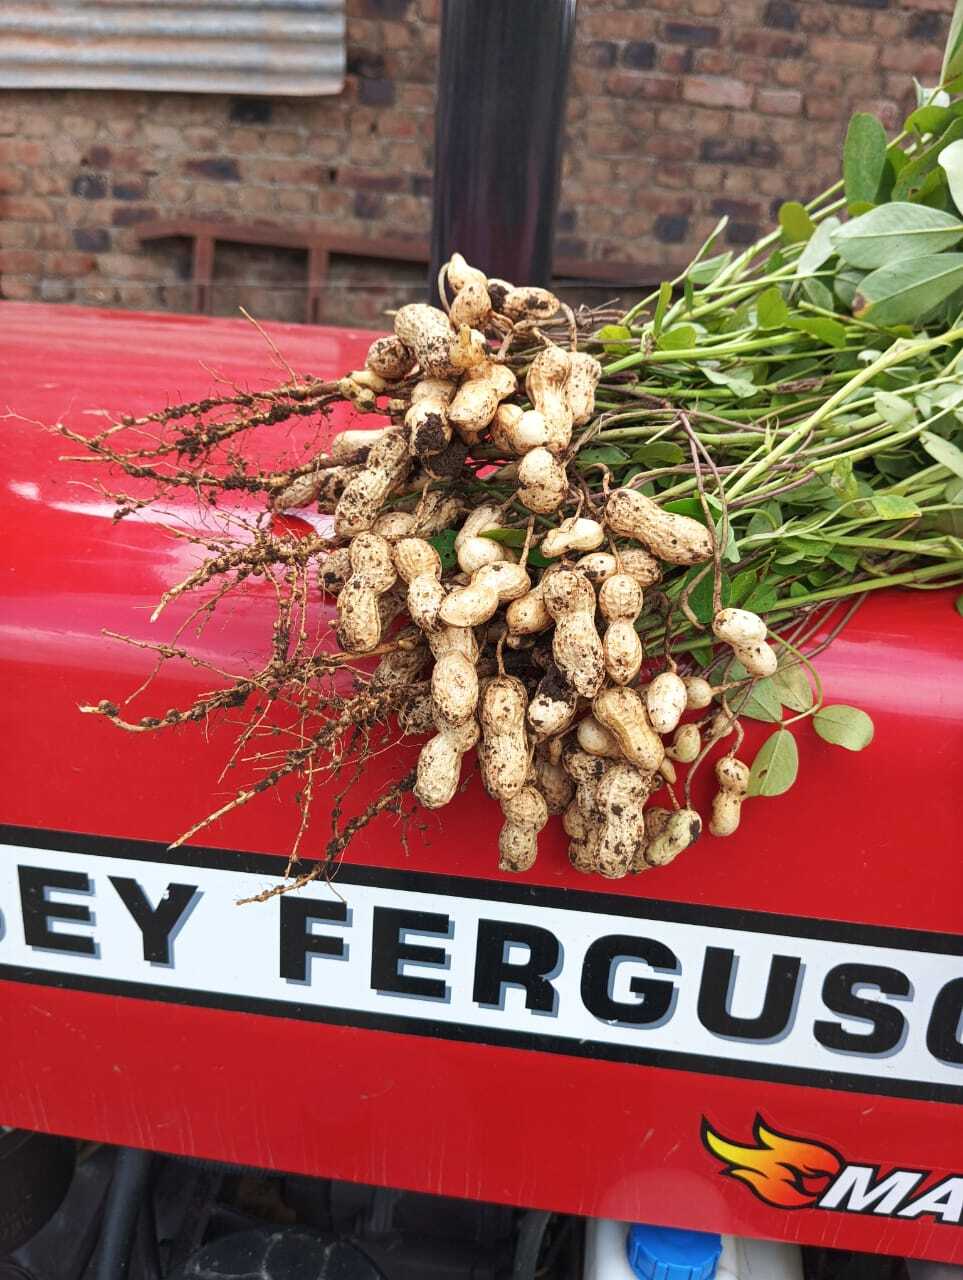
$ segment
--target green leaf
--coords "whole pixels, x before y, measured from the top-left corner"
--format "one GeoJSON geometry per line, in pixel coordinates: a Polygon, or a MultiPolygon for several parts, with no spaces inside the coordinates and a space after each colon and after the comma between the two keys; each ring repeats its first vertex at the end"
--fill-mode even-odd
{"type": "Polygon", "coordinates": [[[757,576],[754,570],[749,569],[737,573],[732,580],[731,604],[738,607],[757,584],[757,576]]]}
{"type": "Polygon", "coordinates": [[[737,333],[750,326],[752,319],[750,303],[747,301],[727,313],[723,313],[724,317],[718,327],[718,333],[737,333]]]}
{"type": "Polygon", "coordinates": [[[664,350],[690,350],[695,349],[697,342],[697,331],[693,325],[678,325],[660,334],[658,346],[664,350]]]}
{"type": "Polygon", "coordinates": [[[762,504],[761,508],[754,512],[746,530],[746,538],[758,534],[770,534],[781,526],[783,522],[782,510],[778,502],[771,500],[762,504]]]}
{"type": "Polygon", "coordinates": [[[748,377],[724,372],[706,363],[701,363],[700,368],[708,381],[716,385],[723,386],[730,390],[738,398],[750,398],[756,395],[758,390],[754,384],[748,377]]]}
{"type": "Polygon", "coordinates": [[[763,329],[777,329],[784,326],[789,317],[789,310],[778,286],[772,286],[761,294],[756,303],[757,315],[759,326],[763,329]]]}
{"type": "Polygon", "coordinates": [[[656,443],[634,446],[629,451],[632,461],[648,468],[653,468],[678,465],[683,462],[686,456],[684,451],[679,445],[668,442],[656,442],[656,443]]]}
{"type": "Polygon", "coordinates": [[[854,315],[881,326],[916,324],[942,302],[963,286],[963,254],[944,253],[903,260],[880,268],[865,277],[854,301],[854,315]]]}
{"type": "Polygon", "coordinates": [[[443,573],[457,566],[457,559],[455,551],[455,545],[456,531],[448,529],[427,539],[430,544],[438,553],[441,561],[443,573]]]}
{"type": "MultiPolygon", "coordinates": [[[[478,536],[485,538],[516,549],[521,549],[524,545],[527,534],[527,530],[511,529],[493,529],[482,532],[478,536]]],[[[557,559],[546,558],[537,547],[530,547],[527,564],[534,567],[544,567],[558,563],[557,559]]],[[[430,538],[432,545],[434,545],[434,540],[430,538]]]]}
{"type": "Polygon", "coordinates": [[[526,538],[526,529],[509,529],[497,528],[483,531],[476,535],[513,548],[519,548],[523,546],[526,538]]]}
{"type": "Polygon", "coordinates": [[[957,210],[963,211],[963,140],[958,140],[945,147],[939,154],[938,160],[940,167],[944,170],[949,191],[957,210]]]}
{"type": "Polygon", "coordinates": [[[957,0],[950,26],[945,46],[940,78],[941,84],[963,73],[963,5],[957,0]]]}
{"type": "Polygon", "coordinates": [[[885,130],[877,118],[865,113],[857,113],[851,118],[843,148],[843,171],[846,200],[850,207],[856,202],[875,202],[886,162],[887,140],[885,130]]]}
{"type": "Polygon", "coordinates": [[[922,136],[928,134],[938,134],[953,118],[949,108],[935,105],[925,105],[915,109],[907,118],[904,123],[904,132],[915,132],[922,136]]]}
{"type": "Polygon", "coordinates": [[[678,514],[685,515],[698,520],[704,524],[706,523],[704,511],[699,498],[683,498],[672,500],[664,504],[663,509],[678,514]]]}
{"type": "Polygon", "coordinates": [[[779,562],[780,566],[789,566],[804,561],[812,561],[822,564],[831,549],[832,544],[821,539],[810,537],[789,537],[781,540],[779,562]]]}
{"type": "Polygon", "coordinates": [[[781,205],[778,214],[778,220],[785,240],[789,243],[797,243],[809,240],[815,230],[815,225],[803,205],[795,201],[790,201],[781,205]]]}
{"type": "Polygon", "coordinates": [[[849,269],[838,271],[834,282],[835,292],[837,297],[844,307],[851,309],[854,300],[865,274],[857,269],[849,269]]]}
{"type": "Polygon", "coordinates": [[[791,710],[802,713],[808,710],[813,705],[813,691],[802,664],[795,664],[778,668],[772,677],[771,681],[782,704],[791,710]]]}
{"type": "Polygon", "coordinates": [[[631,354],[636,350],[636,345],[628,328],[620,325],[605,325],[599,329],[595,336],[595,340],[606,346],[606,355],[617,358],[631,354]]]}
{"type": "Polygon", "coordinates": [[[928,431],[923,431],[920,436],[921,443],[926,452],[939,463],[949,469],[957,476],[963,478],[963,451],[951,442],[928,431]]]}
{"type": "Polygon", "coordinates": [[[711,283],[726,266],[732,261],[733,255],[732,251],[728,251],[710,258],[704,259],[694,265],[689,269],[686,279],[693,285],[705,285],[711,283]]]}
{"type": "Polygon", "coordinates": [[[962,594],[956,598],[955,605],[957,612],[963,617],[963,594],[962,594]]]}
{"type": "Polygon", "coordinates": [[[615,465],[629,461],[631,455],[618,447],[610,445],[599,445],[595,446],[589,446],[579,451],[576,456],[576,463],[588,465],[602,463],[606,465],[615,465]]]}
{"type": "MultiPolygon", "coordinates": [[[[754,682],[748,695],[744,697],[740,692],[734,695],[734,707],[738,715],[768,723],[779,723],[782,718],[782,705],[771,678],[764,678],[754,682]]],[[[743,678],[730,669],[732,679],[743,678]]]]}
{"type": "Polygon", "coordinates": [[[656,336],[660,334],[665,316],[672,299],[672,284],[666,281],[661,283],[656,307],[653,320],[653,331],[656,336]]]}
{"type": "Polygon", "coordinates": [[[853,473],[853,464],[851,458],[840,458],[835,461],[833,467],[826,477],[830,486],[835,494],[843,501],[854,500],[858,495],[858,485],[853,473]]]}
{"type": "Polygon", "coordinates": [[[837,548],[829,553],[828,559],[833,563],[849,572],[855,569],[859,561],[859,554],[855,551],[849,551],[841,548],[837,548]]]}
{"type": "MultiPolygon", "coordinates": [[[[700,622],[707,625],[711,622],[713,615],[713,573],[711,567],[693,589],[688,599],[691,610],[700,622]]],[[[727,608],[731,601],[731,585],[729,579],[723,574],[721,582],[721,592],[722,606],[727,608]]],[[[687,583],[696,577],[705,566],[695,566],[684,575],[683,583],[687,583]]]]}
{"type": "Polygon", "coordinates": [[[916,420],[916,411],[913,404],[894,393],[883,390],[875,392],[874,399],[874,406],[877,413],[886,421],[895,426],[902,427],[908,425],[916,420]]]}
{"type": "Polygon", "coordinates": [[[823,706],[813,717],[813,724],[816,731],[825,741],[845,748],[851,751],[860,751],[872,742],[874,735],[873,721],[868,714],[857,708],[844,705],[823,706]]]}
{"type": "Polygon", "coordinates": [[[761,615],[765,614],[775,606],[778,596],[775,586],[770,583],[763,582],[753,589],[743,603],[742,607],[761,615]]]}
{"type": "Polygon", "coordinates": [[[795,781],[798,773],[798,748],[793,734],[788,729],[779,729],[769,737],[754,759],[749,773],[748,796],[770,797],[780,795],[788,791],[795,781]]]}
{"type": "Polygon", "coordinates": [[[808,300],[815,306],[828,311],[833,311],[833,295],[831,290],[822,280],[810,277],[802,280],[802,288],[808,300]]]}
{"type": "Polygon", "coordinates": [[[834,232],[842,225],[839,219],[832,215],[821,222],[798,259],[796,270],[797,279],[807,276],[819,270],[829,258],[836,253],[833,241],[834,232]]]}
{"type": "Polygon", "coordinates": [[[892,199],[897,202],[912,199],[919,195],[930,174],[938,167],[939,152],[952,142],[963,137],[963,122],[956,118],[940,137],[925,147],[902,167],[893,186],[892,199]]]}
{"type": "Polygon", "coordinates": [[[937,253],[957,243],[963,236],[963,222],[956,216],[921,205],[904,202],[896,202],[880,206],[840,227],[833,235],[834,247],[842,259],[851,266],[869,269],[881,267],[899,260],[937,253]]]}
{"type": "Polygon", "coordinates": [[[875,514],[884,519],[917,519],[921,514],[920,508],[911,500],[900,495],[878,494],[868,500],[875,514]]]}
{"type": "Polygon", "coordinates": [[[706,642],[701,644],[697,643],[692,643],[689,652],[695,663],[696,668],[700,670],[706,667],[711,661],[713,657],[713,647],[711,643],[706,642]]]}
{"type": "Polygon", "coordinates": [[[788,321],[788,327],[807,334],[838,349],[846,345],[847,337],[845,329],[842,324],[828,317],[813,317],[793,316],[788,321]]]}

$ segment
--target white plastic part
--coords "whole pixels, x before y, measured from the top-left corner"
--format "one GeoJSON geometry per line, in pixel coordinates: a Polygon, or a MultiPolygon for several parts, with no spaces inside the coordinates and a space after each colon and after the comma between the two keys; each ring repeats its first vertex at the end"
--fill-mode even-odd
{"type": "Polygon", "coordinates": [[[723,1236],[723,1251],[716,1272],[716,1280],[803,1280],[802,1252],[798,1246],[790,1244],[743,1237],[723,1236]]]}
{"type": "MultiPolygon", "coordinates": [[[[716,1272],[716,1280],[803,1280],[802,1254],[798,1246],[754,1239],[723,1236],[723,1251],[716,1272]]],[[[637,1280],[626,1256],[626,1243],[629,1224],[610,1220],[590,1219],[587,1224],[583,1280],[637,1280]]],[[[924,1275],[920,1280],[944,1280],[939,1274],[932,1276],[924,1275]]]]}

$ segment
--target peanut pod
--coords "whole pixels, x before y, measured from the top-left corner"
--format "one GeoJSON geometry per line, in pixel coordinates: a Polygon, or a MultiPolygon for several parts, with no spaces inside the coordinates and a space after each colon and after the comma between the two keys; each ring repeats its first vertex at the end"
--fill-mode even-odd
{"type": "Polygon", "coordinates": [[[506,365],[487,360],[472,369],[464,377],[448,409],[448,419],[464,442],[469,445],[475,444],[493,419],[501,401],[513,394],[517,386],[515,374],[506,365]]]}
{"type": "Polygon", "coordinates": [[[529,766],[528,745],[524,727],[527,696],[522,681],[510,676],[497,676],[487,682],[481,696],[480,713],[482,740],[478,753],[483,784],[490,795],[500,800],[509,799],[518,794],[526,782],[529,766]]]}
{"type": "Polygon", "coordinates": [[[475,627],[491,618],[502,603],[520,598],[531,589],[531,581],[523,566],[504,561],[484,565],[475,571],[468,586],[454,589],[443,601],[439,614],[441,621],[457,627],[475,627]]]}
{"type": "Polygon", "coordinates": [[[353,540],[349,549],[351,573],[337,597],[338,625],[337,632],[339,642],[344,650],[358,653],[369,652],[377,647],[381,639],[382,621],[379,609],[379,598],[393,587],[397,577],[391,555],[391,548],[385,539],[371,533],[360,533],[353,540]]]}
{"type": "Polygon", "coordinates": [[[388,382],[396,382],[405,377],[414,366],[415,358],[412,353],[396,335],[390,335],[376,339],[369,348],[365,362],[368,369],[388,382]]]}
{"type": "Polygon", "coordinates": [[[545,424],[547,435],[546,447],[553,453],[563,452],[570,443],[573,424],[573,416],[566,393],[571,366],[569,353],[556,346],[549,346],[537,354],[526,375],[526,390],[535,412],[540,414],[545,424]]]}
{"type": "Polygon", "coordinates": [[[501,806],[505,821],[499,836],[499,869],[504,871],[521,872],[529,870],[535,864],[537,853],[537,836],[548,821],[549,813],[546,801],[536,786],[530,784],[523,787],[515,796],[501,799],[501,806]]]}
{"type": "Polygon", "coordinates": [[[479,685],[477,669],[478,645],[471,629],[443,626],[426,634],[435,662],[431,678],[431,688],[438,727],[461,725],[473,717],[478,703],[479,685]]]}
{"type": "Polygon", "coordinates": [[[702,822],[698,813],[690,809],[682,809],[669,814],[659,832],[649,839],[644,851],[645,861],[651,866],[665,866],[676,858],[679,854],[698,840],[701,834],[702,822]]]}
{"type": "Polygon", "coordinates": [[[409,450],[413,457],[428,458],[443,452],[452,439],[452,430],[449,421],[449,405],[455,392],[455,383],[449,380],[434,378],[423,378],[412,390],[410,407],[405,416],[405,425],[409,432],[409,450]]]}
{"type": "Polygon", "coordinates": [[[393,561],[398,574],[407,585],[406,603],[409,615],[414,623],[424,632],[433,631],[438,623],[440,609],[446,595],[441,582],[442,564],[437,550],[421,538],[404,538],[394,545],[393,561]]]}
{"type": "Polygon", "coordinates": [[[682,679],[675,672],[667,671],[656,676],[647,687],[645,696],[647,713],[653,728],[660,734],[668,734],[675,730],[686,708],[687,696],[686,687],[682,679]]]}
{"type": "Polygon", "coordinates": [[[406,476],[410,463],[405,435],[401,430],[390,429],[371,447],[363,470],[347,484],[336,506],[334,515],[335,531],[340,538],[369,530],[389,494],[406,476]]]}
{"type": "Polygon", "coordinates": [[[586,425],[594,415],[596,389],[602,373],[602,365],[592,356],[583,352],[571,352],[569,357],[570,369],[567,387],[567,397],[574,426],[586,425]]]}
{"type": "Polygon", "coordinates": [[[490,436],[495,446],[509,456],[521,457],[535,448],[547,446],[549,438],[548,428],[542,415],[534,410],[523,411],[519,406],[512,404],[500,404],[490,424],[490,436]]]}
{"type": "Polygon", "coordinates": [[[518,465],[518,475],[519,487],[517,493],[519,500],[530,510],[540,514],[548,514],[555,511],[562,503],[568,490],[568,480],[564,465],[546,448],[540,447],[531,450],[523,457],[518,465]]]}
{"type": "Polygon", "coordinates": [[[558,298],[547,289],[533,286],[520,287],[508,286],[503,292],[497,288],[498,284],[508,284],[503,282],[489,280],[488,284],[490,293],[495,283],[495,295],[498,299],[498,309],[514,321],[551,319],[559,310],[560,304],[558,298]]]}
{"type": "Polygon", "coordinates": [[[643,592],[636,579],[626,573],[614,573],[603,580],[598,593],[599,607],[608,624],[603,637],[603,658],[607,674],[616,684],[627,685],[634,680],[640,669],[643,656],[642,643],[634,625],[643,604],[643,592]]]}
{"type": "Polygon", "coordinates": [[[479,737],[479,727],[473,719],[459,726],[447,728],[439,732],[424,745],[418,759],[414,795],[420,804],[429,809],[438,809],[448,804],[456,792],[459,780],[462,757],[477,744],[479,737]]]}
{"type": "Polygon", "coordinates": [[[548,531],[540,545],[541,554],[548,558],[556,558],[566,556],[572,552],[586,552],[596,549],[605,539],[604,528],[596,521],[585,517],[573,518],[564,521],[558,528],[548,531]]]}
{"type": "Polygon", "coordinates": [[[712,559],[713,541],[708,529],[693,518],[665,511],[649,498],[635,490],[619,489],[610,495],[605,508],[605,522],[614,533],[641,542],[656,558],[678,565],[691,565],[712,559]]]}
{"type": "Polygon", "coordinates": [[[553,639],[553,655],[556,663],[570,685],[583,697],[593,697],[601,686],[605,673],[602,646],[595,624],[596,597],[590,582],[578,573],[562,569],[543,579],[542,583],[544,604],[555,623],[553,639]]]}
{"type": "Polygon", "coordinates": [[[604,690],[596,696],[593,702],[593,712],[597,720],[614,735],[626,759],[646,773],[654,773],[664,760],[665,751],[663,743],[649,721],[646,710],[638,693],[634,690],[620,687],[604,690]]]}
{"type": "Polygon", "coordinates": [[[644,806],[650,787],[649,776],[630,764],[616,763],[607,769],[597,788],[597,803],[602,819],[602,827],[595,855],[598,872],[609,878],[620,878],[626,875],[645,843],[644,806]]]}
{"type": "Polygon", "coordinates": [[[741,806],[747,792],[749,779],[749,767],[743,762],[730,755],[722,757],[716,764],[715,773],[719,788],[713,800],[709,830],[714,836],[723,837],[733,834],[739,827],[741,815],[741,806]]]}
{"type": "Polygon", "coordinates": [[[429,377],[446,379],[457,376],[459,369],[451,362],[452,350],[457,338],[456,332],[445,313],[439,309],[422,303],[406,304],[396,312],[394,319],[395,335],[413,354],[423,374],[429,377]]]}

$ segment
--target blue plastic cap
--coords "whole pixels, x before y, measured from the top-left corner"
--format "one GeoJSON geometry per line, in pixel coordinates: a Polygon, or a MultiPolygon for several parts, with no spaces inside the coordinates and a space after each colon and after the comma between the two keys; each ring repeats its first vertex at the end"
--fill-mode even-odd
{"type": "Polygon", "coordinates": [[[627,1241],[627,1257],[633,1272],[642,1280],[712,1280],[716,1273],[717,1264],[722,1250],[722,1241],[718,1234],[642,1224],[630,1226],[627,1241]]]}

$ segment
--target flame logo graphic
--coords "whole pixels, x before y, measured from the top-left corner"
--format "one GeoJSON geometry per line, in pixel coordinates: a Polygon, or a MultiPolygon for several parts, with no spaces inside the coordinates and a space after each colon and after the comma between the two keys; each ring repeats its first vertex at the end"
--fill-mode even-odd
{"type": "Polygon", "coordinates": [[[753,1125],[754,1146],[743,1146],[730,1141],[715,1132],[704,1117],[702,1129],[702,1140],[707,1149],[727,1166],[722,1173],[743,1182],[765,1203],[786,1209],[804,1208],[814,1205],[832,1178],[838,1174],[844,1163],[839,1154],[827,1146],[778,1133],[766,1125],[758,1114],[753,1125]]]}

